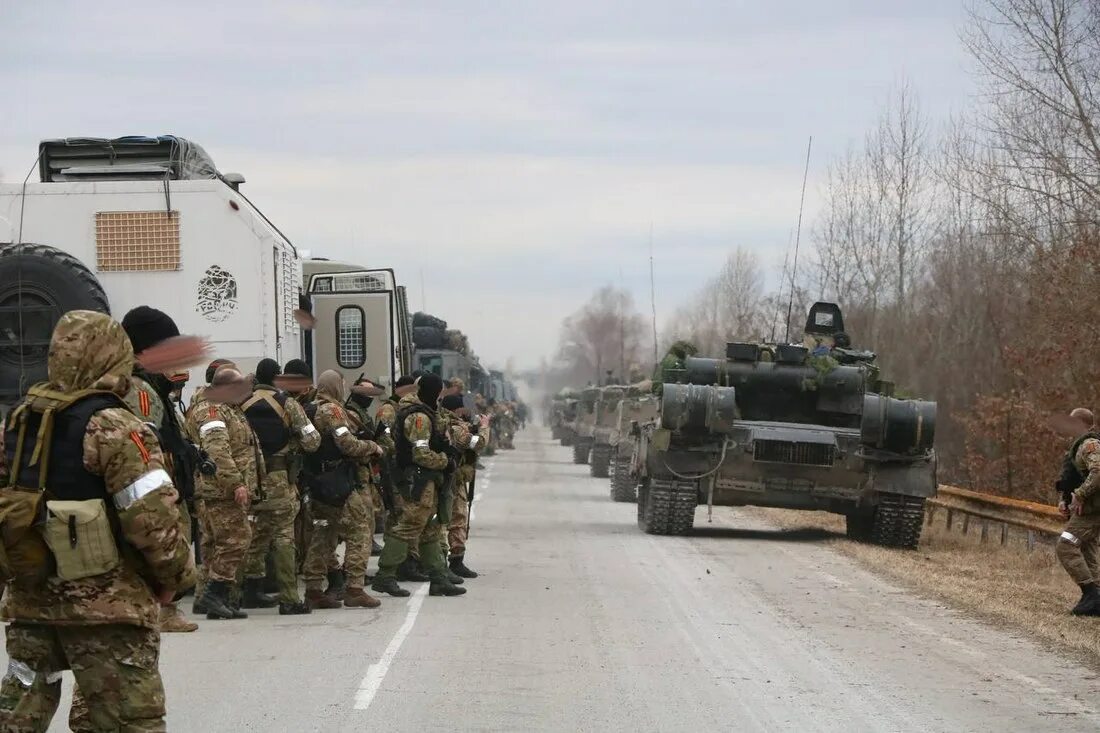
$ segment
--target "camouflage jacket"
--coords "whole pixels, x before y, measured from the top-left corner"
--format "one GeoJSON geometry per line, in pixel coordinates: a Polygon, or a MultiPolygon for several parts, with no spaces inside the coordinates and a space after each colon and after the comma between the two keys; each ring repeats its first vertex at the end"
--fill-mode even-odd
{"type": "Polygon", "coordinates": [[[263,460],[258,441],[239,406],[210,402],[204,399],[201,392],[197,392],[186,417],[186,429],[193,442],[206,452],[217,468],[213,476],[199,474],[196,481],[196,497],[205,500],[221,500],[232,501],[237,487],[246,486],[253,501],[260,499],[260,483],[264,470],[263,460]]]}
{"type": "Polygon", "coordinates": [[[378,441],[389,456],[393,455],[396,448],[392,432],[396,418],[398,403],[389,399],[382,402],[376,411],[374,418],[377,423],[385,424],[386,428],[384,435],[380,436],[378,441]]]}
{"type": "Polygon", "coordinates": [[[138,375],[132,375],[130,379],[130,388],[123,398],[126,404],[135,415],[144,422],[151,424],[159,430],[164,428],[166,418],[163,402],[150,384],[138,375]]]}
{"type": "MultiPolygon", "coordinates": [[[[195,567],[188,543],[180,530],[176,491],[167,472],[154,432],[126,408],[116,407],[99,410],[89,419],[82,445],[84,468],[103,479],[118,525],[116,536],[121,558],[120,565],[107,573],[74,581],[64,581],[54,576],[39,582],[16,581],[9,586],[2,612],[5,621],[58,625],[125,624],[156,628],[160,609],[153,592],[183,589],[195,583],[195,567]]],[[[71,311],[62,316],[55,329],[49,354],[50,388],[64,393],[85,389],[108,389],[124,395],[133,363],[132,346],[119,324],[104,314],[87,311],[71,311]]]]}
{"type": "Polygon", "coordinates": [[[374,441],[356,437],[357,428],[350,420],[346,409],[341,404],[321,394],[318,399],[318,407],[314,418],[317,429],[321,435],[331,435],[340,451],[345,457],[364,461],[377,454],[380,448],[374,441]]]}
{"type": "Polygon", "coordinates": [[[1084,506],[1085,512],[1091,514],[1100,512],[1100,507],[1097,500],[1097,492],[1100,487],[1100,440],[1093,438],[1086,438],[1079,446],[1074,457],[1074,464],[1081,475],[1085,477],[1083,482],[1074,492],[1084,506]]]}
{"type": "MultiPolygon", "coordinates": [[[[288,398],[282,406],[284,413],[284,421],[290,433],[290,441],[286,447],[275,455],[283,455],[289,453],[313,453],[319,448],[321,440],[320,434],[308,417],[303,406],[289,394],[288,398]]],[[[269,393],[273,396],[279,391],[275,388],[265,385],[257,385],[253,394],[269,393]]]]}
{"type": "MultiPolygon", "coordinates": [[[[413,462],[418,465],[431,470],[442,470],[448,467],[449,459],[445,454],[432,450],[430,446],[432,435],[432,428],[431,421],[422,413],[414,413],[406,419],[402,428],[406,438],[412,446],[413,462]]],[[[403,408],[410,406],[423,404],[414,392],[401,398],[399,405],[403,408]]],[[[437,431],[445,431],[445,420],[439,419],[439,414],[425,406],[423,407],[437,417],[437,431]]]]}

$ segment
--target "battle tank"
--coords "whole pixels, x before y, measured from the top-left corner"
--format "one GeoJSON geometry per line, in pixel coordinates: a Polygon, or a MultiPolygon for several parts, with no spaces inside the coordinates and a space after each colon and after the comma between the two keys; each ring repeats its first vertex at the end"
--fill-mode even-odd
{"type": "Polygon", "coordinates": [[[728,343],[725,358],[686,357],[681,368],[664,374],[659,417],[642,428],[635,467],[638,478],[638,525],[649,534],[686,534],[692,529],[696,505],[742,506],[747,505],[826,511],[846,515],[848,536],[883,546],[914,548],[920,537],[925,499],[936,494],[935,402],[892,398],[893,385],[880,379],[874,353],[849,349],[840,308],[833,303],[816,303],[808,313],[805,344],[762,345],[746,343],[728,343]]]}
{"type": "Polygon", "coordinates": [[[600,389],[595,408],[593,435],[593,443],[590,456],[590,476],[598,478],[608,478],[614,443],[617,439],[617,412],[619,404],[627,393],[627,386],[606,386],[600,389]]]}
{"type": "Polygon", "coordinates": [[[619,404],[616,410],[616,428],[612,438],[612,455],[610,471],[610,498],[617,502],[634,502],[636,498],[636,481],[632,467],[641,434],[640,426],[656,419],[658,415],[658,399],[651,394],[648,381],[642,386],[631,386],[627,395],[619,404]]]}
{"type": "Polygon", "coordinates": [[[599,398],[600,388],[596,387],[589,387],[580,392],[576,408],[576,415],[572,425],[574,435],[572,444],[573,450],[573,463],[578,464],[587,464],[594,440],[594,432],[596,416],[596,404],[599,398]]]}

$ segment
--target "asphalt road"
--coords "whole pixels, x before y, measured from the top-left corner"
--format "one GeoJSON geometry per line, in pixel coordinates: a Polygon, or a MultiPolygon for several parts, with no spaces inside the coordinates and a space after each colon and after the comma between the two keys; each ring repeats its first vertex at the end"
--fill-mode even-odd
{"type": "Polygon", "coordinates": [[[820,534],[781,532],[758,524],[731,510],[717,510],[711,526],[700,508],[695,537],[653,538],[636,529],[633,505],[611,503],[606,479],[594,479],[542,430],[530,429],[518,439],[518,449],[488,460],[475,509],[468,563],[483,574],[460,599],[428,598],[424,585],[409,599],[386,599],[380,610],[340,610],[283,618],[268,610],[239,622],[201,622],[199,633],[165,636],[162,664],[168,695],[170,729],[191,731],[395,731],[454,730],[559,731],[788,730],[815,731],[1075,731],[1100,729],[1100,683],[1095,673],[1076,662],[886,583],[821,544],[820,534]]]}

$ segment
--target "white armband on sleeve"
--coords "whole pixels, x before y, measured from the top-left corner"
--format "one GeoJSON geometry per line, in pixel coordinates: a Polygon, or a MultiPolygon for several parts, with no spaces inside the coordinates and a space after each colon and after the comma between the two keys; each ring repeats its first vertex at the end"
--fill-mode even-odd
{"type": "Polygon", "coordinates": [[[225,422],[220,420],[212,420],[202,425],[199,430],[200,437],[206,435],[208,432],[219,429],[225,430],[227,427],[225,422]]]}
{"type": "Polygon", "coordinates": [[[301,428],[300,433],[303,437],[313,434],[317,432],[316,428],[311,424],[307,424],[301,428]]]}
{"type": "Polygon", "coordinates": [[[429,440],[418,440],[413,443],[414,448],[427,448],[431,445],[429,440]]]}
{"type": "Polygon", "coordinates": [[[480,441],[480,436],[475,435],[472,436],[469,444],[469,448],[472,449],[476,447],[480,441]]]}
{"type": "Polygon", "coordinates": [[[340,437],[346,434],[350,434],[350,429],[344,426],[340,426],[334,430],[334,437],[340,437]]]}
{"type": "Polygon", "coordinates": [[[142,475],[127,487],[113,495],[113,500],[117,509],[123,511],[145,496],[163,486],[171,484],[171,479],[168,473],[163,469],[156,469],[142,475]]]}

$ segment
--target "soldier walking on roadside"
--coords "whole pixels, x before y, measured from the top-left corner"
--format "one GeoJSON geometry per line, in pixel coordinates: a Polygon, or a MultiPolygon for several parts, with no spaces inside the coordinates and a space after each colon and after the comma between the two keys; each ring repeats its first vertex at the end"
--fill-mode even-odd
{"type": "Polygon", "coordinates": [[[1059,508],[1068,520],[1056,546],[1056,556],[1072,579],[1082,589],[1082,597],[1072,610],[1073,615],[1088,616],[1100,616],[1100,510],[1100,439],[1093,413],[1085,408],[1076,408],[1069,417],[1076,422],[1078,435],[1064,459],[1062,474],[1057,487],[1062,496],[1059,508]]]}

